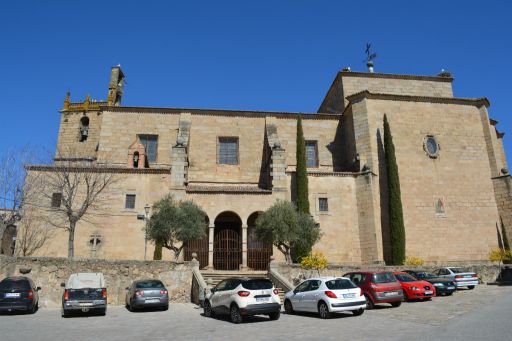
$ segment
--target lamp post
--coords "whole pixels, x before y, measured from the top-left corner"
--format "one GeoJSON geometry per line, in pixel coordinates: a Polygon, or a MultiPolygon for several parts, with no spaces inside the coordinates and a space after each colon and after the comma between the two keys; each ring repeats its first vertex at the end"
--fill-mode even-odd
{"type": "Polygon", "coordinates": [[[147,246],[148,234],[147,229],[148,231],[149,216],[151,207],[147,204],[146,204],[144,208],[145,214],[145,231],[144,250],[144,260],[148,259],[147,258],[147,246]]]}

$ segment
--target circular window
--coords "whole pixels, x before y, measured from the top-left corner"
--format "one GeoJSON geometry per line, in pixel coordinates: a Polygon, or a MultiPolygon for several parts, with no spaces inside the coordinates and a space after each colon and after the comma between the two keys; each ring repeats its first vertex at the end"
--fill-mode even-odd
{"type": "Polygon", "coordinates": [[[430,158],[437,158],[439,153],[439,146],[437,141],[434,136],[427,136],[424,141],[424,149],[430,158]]]}

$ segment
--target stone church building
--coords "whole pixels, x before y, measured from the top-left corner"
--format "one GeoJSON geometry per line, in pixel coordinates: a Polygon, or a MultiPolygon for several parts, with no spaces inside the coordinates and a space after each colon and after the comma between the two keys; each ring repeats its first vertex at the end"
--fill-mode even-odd
{"type": "MultiPolygon", "coordinates": [[[[406,254],[432,262],[486,261],[490,250],[498,245],[496,228],[501,216],[512,237],[512,184],[503,147],[503,134],[488,113],[489,101],[485,98],[460,98],[453,95],[451,74],[445,72],[435,76],[402,75],[344,70],[337,73],[316,113],[272,112],[236,110],[171,108],[122,105],[124,75],[120,67],[112,67],[107,100],[72,102],[68,93],[62,108],[57,148],[80,151],[79,161],[95,163],[105,172],[118,173],[120,177],[102,214],[91,213],[89,220],[79,222],[75,238],[75,256],[81,258],[144,259],[144,220],[136,219],[153,203],[169,193],[178,199],[189,199],[201,206],[208,216],[208,237],[190,244],[182,256],[187,260],[193,251],[198,253],[201,266],[213,269],[265,268],[272,252],[278,261],[285,259],[279,251],[256,240],[253,229],[257,216],[277,200],[295,200],[296,132],[297,118],[301,114],[306,146],[311,214],[320,226],[323,236],[313,249],[323,252],[332,263],[363,264],[384,262],[390,257],[390,244],[383,139],[383,115],[387,115],[394,141],[399,172],[406,234],[406,254]]],[[[48,256],[67,256],[67,231],[59,230],[38,254],[48,256]]],[[[30,166],[29,172],[51,172],[54,166],[30,166]]],[[[39,205],[59,208],[59,193],[53,193],[53,200],[39,205]]],[[[147,256],[151,260],[154,246],[149,242],[147,256]]],[[[164,250],[164,258],[170,258],[170,252],[164,250]]]]}

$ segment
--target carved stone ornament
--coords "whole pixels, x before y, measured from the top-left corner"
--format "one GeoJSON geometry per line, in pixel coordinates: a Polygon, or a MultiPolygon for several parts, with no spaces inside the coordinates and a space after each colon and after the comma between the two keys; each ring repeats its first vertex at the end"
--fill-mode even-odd
{"type": "Polygon", "coordinates": [[[427,135],[424,139],[423,143],[423,147],[425,151],[429,157],[434,159],[438,157],[439,155],[440,148],[439,143],[438,143],[436,138],[432,135],[427,135]]]}

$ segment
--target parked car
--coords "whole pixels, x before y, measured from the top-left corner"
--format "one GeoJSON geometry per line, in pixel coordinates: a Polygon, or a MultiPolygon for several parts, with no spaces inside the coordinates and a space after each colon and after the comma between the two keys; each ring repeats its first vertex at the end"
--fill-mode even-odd
{"type": "Polygon", "coordinates": [[[104,277],[102,273],[75,273],[70,275],[67,283],[61,283],[61,286],[65,288],[62,299],[62,317],[68,317],[71,313],[80,311],[85,313],[90,312],[96,312],[102,315],[106,315],[107,305],[107,291],[104,277]]]}
{"type": "Polygon", "coordinates": [[[451,280],[454,282],[457,289],[461,287],[466,287],[471,290],[475,288],[475,286],[479,284],[479,280],[477,274],[473,272],[468,272],[463,269],[459,267],[445,267],[434,270],[434,274],[442,278],[446,278],[451,280]]]}
{"type": "Polygon", "coordinates": [[[169,298],[168,291],[161,281],[152,279],[147,279],[143,280],[134,281],[131,286],[126,288],[127,292],[125,301],[127,306],[130,311],[134,311],[137,309],[149,307],[156,307],[161,308],[164,310],[168,310],[169,304],[169,298]]]}
{"type": "Polygon", "coordinates": [[[404,300],[414,300],[418,299],[427,300],[431,300],[432,297],[436,295],[436,291],[433,285],[427,281],[419,280],[411,275],[405,272],[394,272],[395,276],[401,285],[404,293],[404,300]]]}
{"type": "Polygon", "coordinates": [[[239,323],[243,321],[244,317],[254,315],[268,315],[271,320],[276,320],[280,318],[281,303],[278,291],[270,280],[262,278],[233,278],[222,281],[215,287],[211,291],[205,298],[204,307],[204,316],[209,317],[213,317],[217,314],[229,314],[233,323],[239,323]]]}
{"type": "Polygon", "coordinates": [[[342,276],[349,278],[362,290],[366,300],[366,309],[372,309],[375,304],[388,303],[395,307],[399,307],[403,299],[403,291],[400,284],[396,279],[392,272],[360,271],[362,272],[351,272],[342,276]]]}
{"type": "Polygon", "coordinates": [[[356,286],[349,278],[336,277],[323,277],[319,278],[311,278],[302,282],[293,290],[285,294],[284,307],[287,314],[292,314],[296,311],[309,312],[318,312],[321,318],[326,319],[331,317],[332,313],[347,311],[351,311],[354,315],[358,316],[363,314],[366,307],[366,301],[361,289],[356,286]]]}
{"type": "Polygon", "coordinates": [[[436,296],[445,295],[452,295],[456,290],[455,283],[451,280],[446,278],[442,278],[435,275],[429,272],[425,271],[421,271],[405,270],[405,272],[411,275],[419,280],[423,280],[428,282],[432,284],[435,288],[436,292],[436,296]]]}
{"type": "Polygon", "coordinates": [[[15,277],[7,277],[0,282],[0,311],[6,311],[10,312],[17,311],[25,311],[34,314],[38,309],[38,303],[39,297],[38,292],[42,287],[36,287],[31,278],[20,276],[15,277]]]}

